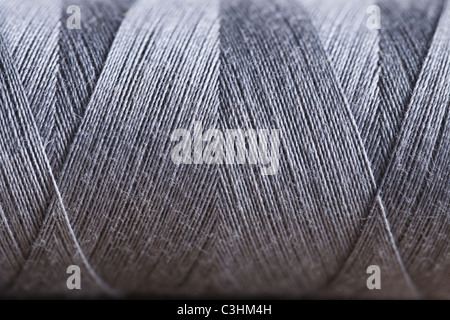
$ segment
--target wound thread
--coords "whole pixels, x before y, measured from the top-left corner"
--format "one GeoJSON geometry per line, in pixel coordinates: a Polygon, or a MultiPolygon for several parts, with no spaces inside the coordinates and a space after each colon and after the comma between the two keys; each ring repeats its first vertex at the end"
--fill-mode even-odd
{"type": "Polygon", "coordinates": [[[197,297],[224,296],[403,298],[450,298],[450,147],[450,3],[446,0],[163,0],[42,0],[0,0],[0,294],[5,296],[160,295],[197,297]],[[81,271],[81,290],[68,290],[66,269],[75,264],[81,271]],[[381,288],[369,289],[367,270],[381,270],[381,288]],[[381,22],[367,20],[379,11],[381,22]]]}

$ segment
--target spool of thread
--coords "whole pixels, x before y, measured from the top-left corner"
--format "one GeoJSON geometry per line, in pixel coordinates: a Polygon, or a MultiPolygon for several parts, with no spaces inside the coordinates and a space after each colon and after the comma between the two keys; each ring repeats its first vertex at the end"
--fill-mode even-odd
{"type": "Polygon", "coordinates": [[[4,295],[21,296],[138,294],[199,297],[226,296],[401,298],[450,298],[450,153],[450,3],[445,0],[318,0],[58,0],[0,0],[0,292],[4,295]],[[81,279],[68,279],[79,270],[81,279]]]}

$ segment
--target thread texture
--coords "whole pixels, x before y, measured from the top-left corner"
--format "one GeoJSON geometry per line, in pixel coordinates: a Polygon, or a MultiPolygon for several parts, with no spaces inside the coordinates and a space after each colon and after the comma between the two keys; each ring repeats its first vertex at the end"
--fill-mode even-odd
{"type": "Polygon", "coordinates": [[[450,298],[450,121],[450,3],[445,0],[269,0],[42,0],[0,0],[0,291],[3,295],[57,295],[136,294],[204,296],[220,295],[295,297],[450,298]],[[171,133],[180,127],[192,131],[197,121],[205,128],[280,129],[279,173],[269,176],[262,176],[257,165],[175,165],[171,159],[171,133]],[[82,291],[66,290],[67,266],[78,265],[82,270],[82,291]],[[382,271],[382,290],[368,290],[366,268],[377,264],[382,271]],[[368,29],[366,8],[374,4],[381,8],[381,30],[368,29]],[[81,29],[68,29],[66,8],[72,4],[81,8],[81,29]]]}

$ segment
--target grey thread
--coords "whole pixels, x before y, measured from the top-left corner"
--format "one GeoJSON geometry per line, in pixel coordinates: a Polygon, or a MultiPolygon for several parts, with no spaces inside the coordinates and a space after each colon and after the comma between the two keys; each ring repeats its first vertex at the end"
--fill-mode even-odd
{"type": "Polygon", "coordinates": [[[138,294],[188,296],[227,295],[293,297],[450,298],[450,158],[449,154],[450,134],[450,3],[446,0],[224,0],[42,0],[0,0],[0,295],[77,295],[65,287],[67,266],[75,264],[82,268],[82,295],[138,294]],[[192,129],[197,120],[206,128],[229,129],[280,129],[280,168],[275,176],[262,176],[257,165],[175,165],[171,160],[171,133],[178,128],[192,129]],[[382,290],[367,290],[365,269],[374,263],[382,269],[382,290]],[[366,8],[375,4],[381,8],[381,30],[372,30],[366,27],[366,8]],[[81,29],[66,28],[67,9],[72,4],[81,8],[81,29]]]}

